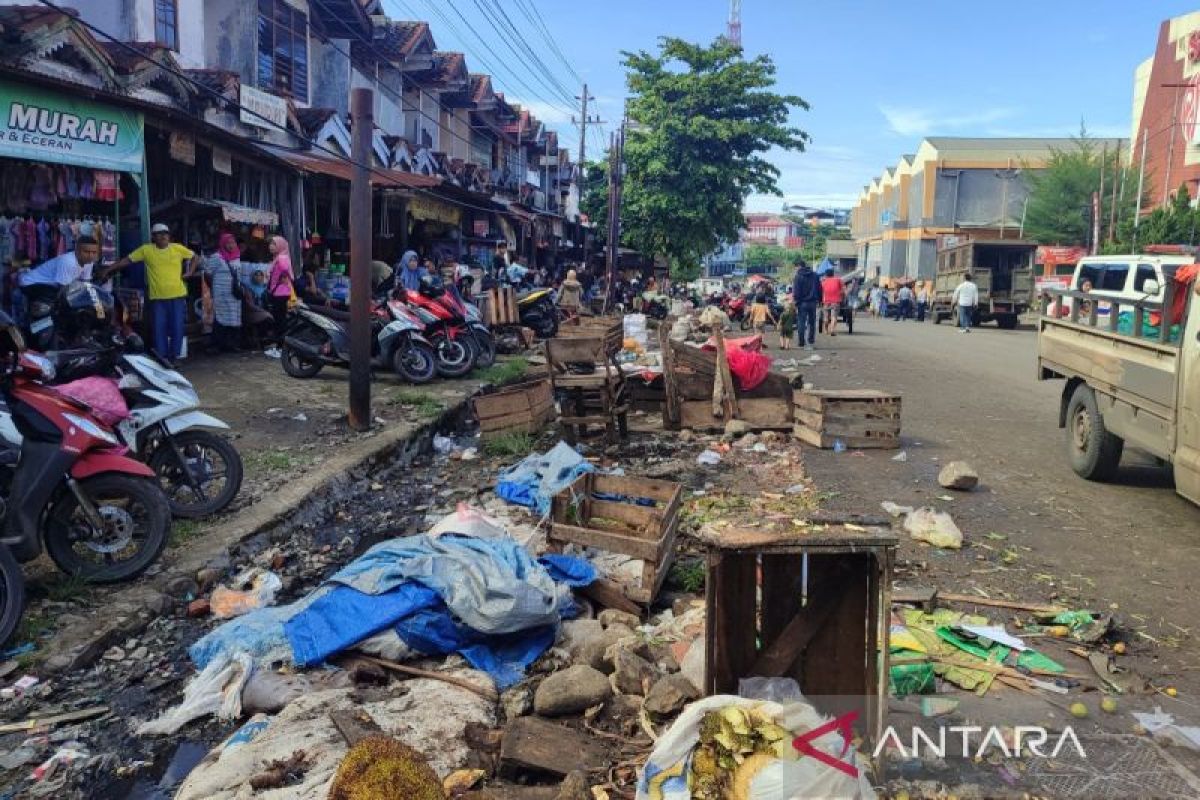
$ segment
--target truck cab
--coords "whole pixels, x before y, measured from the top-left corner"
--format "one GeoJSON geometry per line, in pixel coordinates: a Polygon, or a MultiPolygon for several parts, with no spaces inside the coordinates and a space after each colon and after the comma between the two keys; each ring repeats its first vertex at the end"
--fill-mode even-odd
{"type": "Polygon", "coordinates": [[[1058,420],[1066,432],[1066,450],[1072,469],[1088,480],[1108,480],[1114,477],[1125,447],[1135,447],[1173,466],[1177,493],[1200,505],[1200,295],[1197,291],[1200,265],[1162,264],[1160,292],[1146,292],[1134,298],[1094,291],[1047,290],[1042,300],[1038,341],[1038,367],[1040,380],[1064,379],[1058,420]]]}
{"type": "Polygon", "coordinates": [[[939,250],[937,256],[937,270],[931,307],[931,316],[935,324],[955,316],[953,292],[969,272],[979,290],[979,304],[976,309],[975,324],[995,321],[1000,328],[1015,329],[1021,315],[1030,309],[1034,294],[1034,261],[1037,247],[1035,243],[1017,240],[970,240],[939,250]]]}

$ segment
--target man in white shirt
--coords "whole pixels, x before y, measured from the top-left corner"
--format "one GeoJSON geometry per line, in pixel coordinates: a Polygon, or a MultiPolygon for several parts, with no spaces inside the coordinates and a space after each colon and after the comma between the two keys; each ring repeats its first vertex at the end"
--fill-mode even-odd
{"type": "Polygon", "coordinates": [[[974,315],[979,299],[978,287],[973,283],[973,277],[970,273],[966,273],[962,281],[954,290],[952,300],[957,309],[960,328],[960,332],[969,333],[974,315]]]}
{"type": "Polygon", "coordinates": [[[91,280],[94,266],[99,258],[100,249],[97,241],[93,236],[82,235],[77,238],[75,250],[67,252],[46,261],[37,267],[26,271],[20,275],[19,283],[23,293],[28,301],[40,300],[52,303],[61,288],[78,280],[91,280]]]}

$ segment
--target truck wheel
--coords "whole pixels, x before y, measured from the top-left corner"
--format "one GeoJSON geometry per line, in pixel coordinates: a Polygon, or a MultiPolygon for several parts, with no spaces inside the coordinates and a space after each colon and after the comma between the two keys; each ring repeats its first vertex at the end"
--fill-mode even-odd
{"type": "Polygon", "coordinates": [[[1113,477],[1119,464],[1123,449],[1124,440],[1107,431],[1098,408],[1094,392],[1086,385],[1082,384],[1076,388],[1069,402],[1067,412],[1067,443],[1068,455],[1072,468],[1079,476],[1091,481],[1106,481],[1113,477]]]}
{"type": "Polygon", "coordinates": [[[1004,314],[1000,315],[997,315],[996,319],[998,327],[1005,330],[1012,330],[1016,328],[1018,323],[1018,316],[1015,314],[1004,314]]]}

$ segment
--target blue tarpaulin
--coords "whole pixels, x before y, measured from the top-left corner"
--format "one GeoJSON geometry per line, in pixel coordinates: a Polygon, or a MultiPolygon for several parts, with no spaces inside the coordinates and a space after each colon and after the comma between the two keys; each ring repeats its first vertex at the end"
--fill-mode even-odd
{"type": "Polygon", "coordinates": [[[565,442],[560,442],[545,454],[531,454],[520,462],[500,473],[495,491],[497,495],[508,502],[534,509],[539,515],[544,517],[549,514],[554,495],[574,482],[581,475],[596,468],[565,442]]]}
{"type": "Polygon", "coordinates": [[[569,588],[588,585],[597,578],[596,570],[584,559],[555,554],[536,561],[512,539],[485,539],[455,534],[407,537],[380,543],[347,566],[307,597],[286,607],[259,609],[219,627],[193,645],[188,653],[200,668],[218,655],[244,650],[257,658],[287,656],[298,666],[313,666],[377,633],[393,629],[411,649],[431,656],[459,652],[476,668],[488,672],[502,689],[520,680],[524,669],[553,643],[558,622],[577,613],[569,588]]]}

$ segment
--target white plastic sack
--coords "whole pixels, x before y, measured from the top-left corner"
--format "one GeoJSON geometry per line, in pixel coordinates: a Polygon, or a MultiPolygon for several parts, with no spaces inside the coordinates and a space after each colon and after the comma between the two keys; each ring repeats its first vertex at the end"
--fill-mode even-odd
{"type": "Polygon", "coordinates": [[[136,731],[137,735],[170,735],[194,719],[213,714],[224,720],[233,720],[242,716],[241,699],[242,692],[253,670],[251,657],[244,653],[237,653],[231,657],[223,656],[213,660],[206,668],[191,679],[185,688],[180,704],[164,712],[159,718],[142,724],[136,731]]]}
{"type": "Polygon", "coordinates": [[[949,514],[930,507],[922,507],[906,515],[904,528],[914,540],[923,541],[940,548],[957,549],[961,548],[964,536],[949,514]]]}
{"type": "MultiPolygon", "coordinates": [[[[686,781],[692,751],[698,743],[700,722],[708,712],[729,707],[756,708],[772,717],[776,723],[790,731],[799,733],[813,729],[829,721],[805,701],[783,705],[725,695],[718,695],[691,703],[658,740],[646,764],[639,775],[636,800],[692,800],[686,781]],[[662,782],[660,793],[650,791],[650,779],[663,772],[679,772],[680,778],[662,782]]],[[[857,779],[809,756],[795,761],[776,760],[759,772],[751,783],[749,800],[796,800],[815,797],[856,800],[876,797],[865,772],[863,759],[855,758],[859,767],[857,779]]],[[[841,757],[844,741],[839,731],[835,730],[812,740],[812,745],[836,758],[850,759],[852,751],[841,757]]]]}
{"type": "Polygon", "coordinates": [[[503,523],[479,510],[471,507],[465,503],[459,503],[455,511],[445,516],[428,531],[431,536],[439,536],[450,532],[479,538],[492,539],[507,537],[508,533],[503,523]]]}

